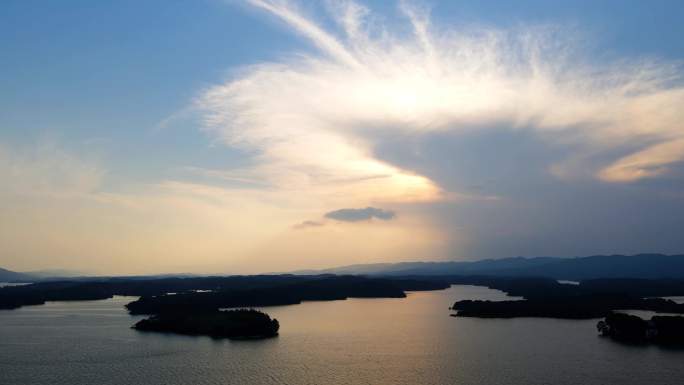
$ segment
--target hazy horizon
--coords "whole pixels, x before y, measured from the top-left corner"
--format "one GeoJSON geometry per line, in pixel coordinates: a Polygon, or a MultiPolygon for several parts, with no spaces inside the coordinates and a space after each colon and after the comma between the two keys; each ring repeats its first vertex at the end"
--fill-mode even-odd
{"type": "Polygon", "coordinates": [[[603,254],[684,253],[684,200],[684,31],[682,2],[571,1],[560,4],[531,0],[511,4],[494,1],[348,1],[244,0],[179,2],[128,0],[110,3],[6,1],[0,19],[2,57],[0,96],[0,267],[16,271],[63,269],[106,275],[186,273],[252,273],[316,269],[364,263],[419,261],[473,260],[519,256],[582,256],[603,254]]]}
{"type": "MultiPolygon", "coordinates": [[[[657,253],[640,253],[632,255],[613,254],[599,255],[567,256],[516,256],[496,258],[445,260],[423,260],[385,261],[316,267],[300,266],[295,269],[285,270],[243,271],[218,271],[214,270],[196,271],[153,271],[142,273],[125,273],[119,274],[103,271],[93,271],[58,269],[45,269],[26,271],[15,271],[2,266],[0,268],[15,272],[48,278],[63,277],[120,277],[153,276],[180,276],[184,275],[195,276],[220,276],[243,275],[300,274],[316,273],[349,274],[372,274],[376,273],[385,274],[394,272],[391,266],[405,264],[434,264],[453,263],[492,262],[523,259],[528,260],[551,258],[557,260],[566,260],[581,259],[589,257],[628,257],[661,255],[668,256],[667,254],[657,253]],[[377,271],[373,267],[380,268],[386,266],[391,269],[381,269],[377,271]],[[346,270],[350,268],[358,269],[346,270]]],[[[435,271],[424,272],[429,275],[437,274],[435,271]]],[[[639,268],[632,266],[631,271],[639,268]]],[[[444,274],[452,274],[444,270],[444,274]]],[[[673,256],[677,257],[682,255],[678,254],[673,256]]],[[[642,260],[642,264],[647,262],[642,260]]]]}

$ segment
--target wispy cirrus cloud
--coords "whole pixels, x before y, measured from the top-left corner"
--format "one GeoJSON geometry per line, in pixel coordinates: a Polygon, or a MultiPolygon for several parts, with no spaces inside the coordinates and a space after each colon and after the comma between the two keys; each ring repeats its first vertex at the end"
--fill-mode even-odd
{"type": "Polygon", "coordinates": [[[323,196],[336,190],[328,185],[338,180],[355,180],[347,185],[349,195],[359,201],[433,201],[450,197],[436,181],[376,157],[375,150],[384,135],[421,135],[436,132],[464,133],[496,126],[536,134],[549,143],[578,143],[584,153],[567,158],[568,165],[587,168],[577,159],[625,147],[642,147],[635,153],[597,165],[591,174],[605,182],[629,182],[665,174],[671,164],[684,159],[679,143],[683,139],[684,97],[680,67],[675,63],[644,59],[597,61],[583,54],[577,31],[550,26],[530,26],[507,30],[483,27],[475,28],[433,26],[427,10],[409,2],[399,2],[399,9],[414,32],[409,36],[392,32],[391,26],[374,24],[373,13],[366,6],[350,1],[333,3],[330,16],[341,30],[329,30],[297,9],[297,4],[290,1],[248,0],[250,4],[277,17],[319,49],[316,53],[302,54],[276,62],[259,63],[245,69],[225,83],[208,88],[196,101],[205,114],[206,129],[221,137],[229,145],[258,150],[258,165],[246,171],[283,188],[320,189],[323,196]],[[381,179],[367,179],[374,175],[386,175],[381,179]]]}
{"type": "Polygon", "coordinates": [[[159,130],[179,118],[202,116],[204,128],[220,142],[247,150],[240,168],[176,167],[165,178],[138,185],[106,181],[107,168],[52,145],[26,149],[0,144],[0,240],[5,254],[29,256],[15,261],[39,266],[47,258],[63,267],[120,269],[135,265],[138,272],[159,272],[160,266],[180,271],[189,266],[218,266],[222,272],[265,271],[306,266],[317,267],[353,262],[462,256],[483,257],[538,254],[616,252],[616,245],[628,244],[626,252],[681,249],[681,181],[673,181],[684,157],[684,88],[680,63],[637,57],[611,59],[586,53],[581,41],[595,39],[563,26],[527,25],[511,28],[433,25],[428,9],[407,1],[398,3],[399,19],[377,14],[362,4],[350,1],[327,2],[329,21],[307,16],[307,9],[322,3],[267,0],[250,0],[251,5],[278,20],[317,49],[292,52],[280,59],[236,69],[230,79],[203,90],[192,105],[159,124],[159,130]],[[622,185],[660,177],[650,187],[671,189],[665,193],[622,185]],[[397,209],[400,217],[378,207],[397,209]]]}

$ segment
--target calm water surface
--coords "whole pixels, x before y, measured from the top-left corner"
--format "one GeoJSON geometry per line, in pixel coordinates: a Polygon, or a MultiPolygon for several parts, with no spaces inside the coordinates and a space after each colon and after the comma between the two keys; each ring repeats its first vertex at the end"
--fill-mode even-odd
{"type": "Polygon", "coordinates": [[[31,283],[16,283],[0,282],[0,288],[4,287],[13,286],[18,286],[27,285],[31,283]]]}
{"type": "Polygon", "coordinates": [[[684,296],[666,296],[668,297],[663,297],[661,298],[668,299],[669,299],[679,304],[680,304],[684,303],[684,296]]]}
{"type": "Polygon", "coordinates": [[[213,340],[209,338],[140,333],[128,328],[142,317],[130,317],[122,307],[133,298],[120,297],[103,301],[51,303],[12,311],[0,311],[0,385],[55,384],[332,384],[521,384],[682,384],[684,377],[684,351],[622,345],[596,336],[595,320],[581,321],[526,318],[505,320],[450,317],[448,307],[457,299],[505,299],[503,293],[481,287],[456,286],[444,291],[411,293],[407,299],[357,299],[265,308],[281,322],[280,337],[259,341],[213,340]]]}

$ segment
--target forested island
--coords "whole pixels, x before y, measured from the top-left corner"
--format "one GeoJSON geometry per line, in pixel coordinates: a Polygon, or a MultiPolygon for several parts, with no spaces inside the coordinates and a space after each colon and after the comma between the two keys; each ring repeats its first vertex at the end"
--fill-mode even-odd
{"type": "Polygon", "coordinates": [[[671,346],[684,347],[684,317],[678,316],[654,316],[650,320],[646,320],[634,315],[619,313],[611,313],[603,320],[598,322],[597,329],[602,335],[621,342],[640,344],[654,344],[666,346],[671,346]]]}
{"type": "Polygon", "coordinates": [[[251,309],[239,309],[237,310],[221,311],[195,312],[186,313],[182,312],[164,313],[152,316],[136,323],[133,328],[140,331],[162,332],[189,335],[205,335],[214,338],[245,339],[258,339],[274,337],[278,335],[279,323],[276,319],[272,319],[265,313],[251,309]]]}

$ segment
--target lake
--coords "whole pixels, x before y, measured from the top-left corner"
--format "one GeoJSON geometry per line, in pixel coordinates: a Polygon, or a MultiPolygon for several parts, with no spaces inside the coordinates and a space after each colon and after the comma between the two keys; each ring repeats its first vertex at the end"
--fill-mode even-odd
{"type": "Polygon", "coordinates": [[[596,320],[563,320],[528,318],[510,319],[451,318],[449,307],[458,299],[511,299],[500,292],[481,287],[455,286],[443,291],[410,293],[406,299],[355,299],[263,308],[281,323],[280,337],[258,341],[237,341],[137,332],[129,327],[142,317],[130,317],[122,306],[135,298],[119,297],[105,301],[57,302],[0,312],[0,385],[52,384],[198,384],[404,384],[408,385],[429,384],[681,384],[684,377],[684,351],[624,345],[598,336],[595,328],[596,320]]]}

